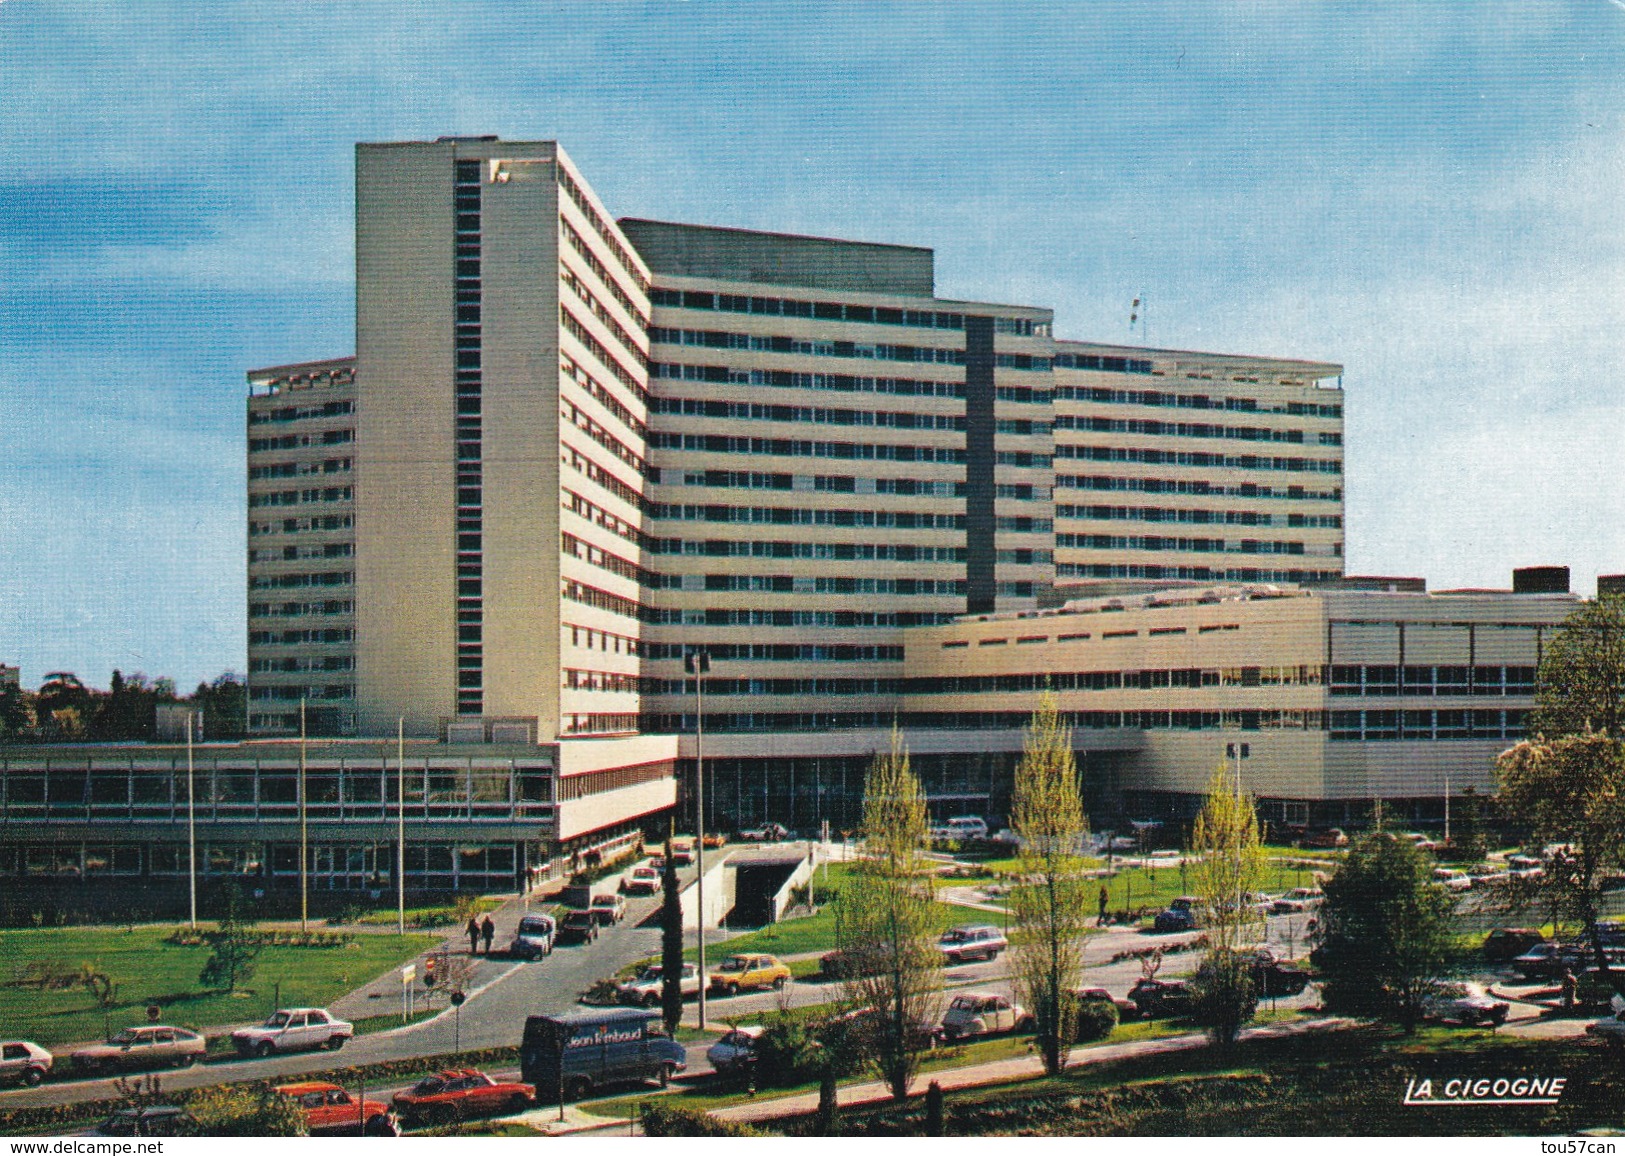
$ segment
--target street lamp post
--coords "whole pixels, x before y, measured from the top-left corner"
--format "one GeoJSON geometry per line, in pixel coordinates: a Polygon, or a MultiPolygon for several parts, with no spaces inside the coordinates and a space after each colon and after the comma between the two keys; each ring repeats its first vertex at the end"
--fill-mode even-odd
{"type": "MultiPolygon", "coordinates": [[[[700,983],[697,1003],[698,1025],[703,1032],[706,1022],[706,985],[704,875],[704,841],[705,835],[704,808],[703,713],[703,681],[710,668],[709,652],[702,650],[689,650],[684,659],[685,671],[695,677],[696,697],[696,849],[697,956],[700,983]]],[[[666,852],[669,857],[672,849],[668,846],[666,852]]]]}
{"type": "Polygon", "coordinates": [[[405,795],[404,742],[404,717],[398,717],[397,751],[398,792],[397,805],[397,859],[396,866],[398,913],[398,934],[405,935],[404,911],[405,879],[405,828],[404,817],[405,795]]]}
{"type": "Polygon", "coordinates": [[[299,877],[301,906],[300,927],[302,935],[307,930],[308,910],[308,859],[306,738],[306,699],[300,698],[300,727],[298,801],[299,842],[300,846],[299,877]]]}
{"type": "Polygon", "coordinates": [[[188,774],[187,783],[189,871],[189,923],[192,930],[197,928],[197,879],[195,809],[194,737],[194,712],[189,710],[186,719],[187,755],[188,774]]]}
{"type": "MultiPolygon", "coordinates": [[[[1239,822],[1239,809],[1243,801],[1241,767],[1242,761],[1250,757],[1250,743],[1227,743],[1226,748],[1226,757],[1235,759],[1235,795],[1238,809],[1237,813],[1239,822]]],[[[1236,927],[1240,928],[1245,906],[1242,883],[1242,849],[1239,828],[1236,834],[1236,845],[1238,900],[1236,927]]]]}

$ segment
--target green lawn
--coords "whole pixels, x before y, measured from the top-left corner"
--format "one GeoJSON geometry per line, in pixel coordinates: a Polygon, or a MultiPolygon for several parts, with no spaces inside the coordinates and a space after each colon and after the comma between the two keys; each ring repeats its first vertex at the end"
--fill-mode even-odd
{"type": "Polygon", "coordinates": [[[198,976],[210,954],[208,946],[180,947],[164,942],[174,929],[168,926],[139,926],[133,929],[102,927],[2,931],[0,939],[0,1032],[49,1045],[86,1041],[146,1020],[145,1007],[158,1004],[162,1022],[200,1028],[260,1019],[276,1004],[323,1006],[438,942],[436,936],[369,934],[341,947],[267,947],[256,957],[256,975],[235,995],[200,990],[198,976]],[[28,965],[42,962],[71,972],[83,964],[106,974],[117,987],[113,1005],[105,1015],[84,987],[42,991],[14,983],[28,965]]]}
{"type": "MultiPolygon", "coordinates": [[[[445,928],[451,931],[460,931],[466,916],[458,920],[458,909],[450,903],[406,908],[404,913],[407,929],[445,928]]],[[[398,925],[399,913],[394,906],[363,913],[353,921],[364,925],[392,927],[398,925]]],[[[472,912],[482,914],[499,908],[505,900],[495,896],[481,896],[472,901],[472,912]]]]}

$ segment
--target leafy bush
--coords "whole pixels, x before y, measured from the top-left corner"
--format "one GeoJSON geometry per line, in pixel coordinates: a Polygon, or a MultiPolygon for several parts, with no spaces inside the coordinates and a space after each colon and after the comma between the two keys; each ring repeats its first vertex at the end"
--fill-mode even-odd
{"type": "Polygon", "coordinates": [[[1108,1038],[1118,1025],[1119,1017],[1116,1005],[1111,1000],[1095,999],[1085,999],[1078,1004],[1075,1018],[1076,1028],[1074,1039],[1078,1044],[1108,1038]]]}
{"type": "Polygon", "coordinates": [[[644,1105],[641,1115],[641,1123],[645,1137],[744,1137],[762,1135],[757,1130],[745,1125],[715,1118],[702,1111],[667,1105],[656,1101],[644,1105]]]}
{"type": "Polygon", "coordinates": [[[1215,1045],[1226,1046],[1233,1044],[1244,1024],[1251,1021],[1256,1012],[1258,997],[1251,973],[1250,960],[1234,950],[1214,949],[1205,959],[1190,986],[1194,995],[1190,1019],[1206,1028],[1215,1045]]]}
{"type": "Polygon", "coordinates": [[[189,1096],[186,1108],[197,1123],[199,1134],[207,1136],[301,1136],[306,1134],[306,1118],[298,1103],[292,1098],[277,1094],[268,1086],[223,1085],[201,1089],[189,1096]]]}
{"type": "Polygon", "coordinates": [[[771,1016],[764,1023],[764,1030],[755,1047],[757,1085],[763,1087],[790,1086],[818,1078],[823,1057],[823,1047],[818,1037],[816,1024],[802,1018],[771,1016]]]}

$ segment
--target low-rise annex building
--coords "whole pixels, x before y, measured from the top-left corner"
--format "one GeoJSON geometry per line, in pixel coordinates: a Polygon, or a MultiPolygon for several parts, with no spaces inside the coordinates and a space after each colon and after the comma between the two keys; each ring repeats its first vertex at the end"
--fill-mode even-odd
{"type": "Polygon", "coordinates": [[[900,718],[911,735],[936,733],[929,746],[1013,753],[1040,692],[1051,689],[1073,731],[1091,788],[1118,796],[1129,814],[1191,814],[1216,768],[1229,764],[1272,822],[1339,822],[1362,814],[1376,798],[1414,818],[1431,818],[1447,794],[1494,792],[1494,757],[1523,735],[1543,646],[1580,600],[1569,593],[1320,588],[1255,583],[1187,586],[1078,598],[1052,610],[964,617],[951,624],[907,630],[900,718]]]}

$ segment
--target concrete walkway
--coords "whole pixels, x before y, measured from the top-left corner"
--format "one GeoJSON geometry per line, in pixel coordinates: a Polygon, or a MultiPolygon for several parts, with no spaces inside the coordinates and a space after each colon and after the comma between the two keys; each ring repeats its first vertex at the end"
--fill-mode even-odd
{"type": "MultiPolygon", "coordinates": [[[[915,1079],[910,1096],[922,1094],[929,1083],[935,1081],[947,1092],[1043,1076],[1043,1065],[1038,1056],[1025,1056],[933,1072],[915,1079]]],[[[1180,1051],[1206,1046],[1209,1039],[1201,1032],[1157,1039],[1073,1049],[1067,1067],[1071,1069],[1133,1057],[1180,1051]]],[[[718,1118],[743,1123],[753,1123],[812,1113],[818,1108],[818,1093],[812,1092],[714,1109],[710,1114],[718,1118]]],[[[1310,1032],[1341,1030],[1356,1025],[1355,1019],[1326,1018],[1296,1023],[1267,1025],[1242,1031],[1242,1040],[1267,1039],[1310,1032]]],[[[843,1107],[890,1101],[890,1089],[879,1081],[840,1087],[837,1102],[843,1107]]]]}

